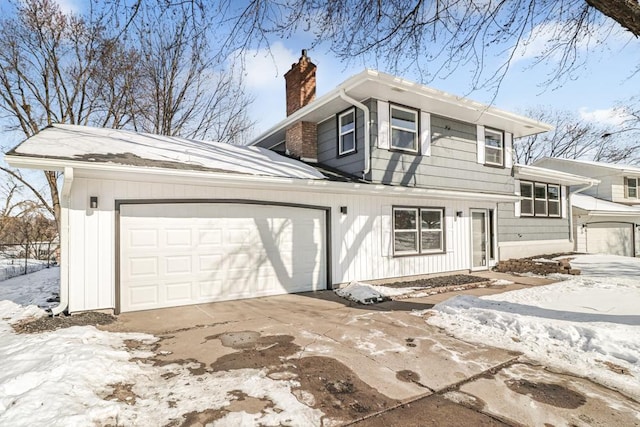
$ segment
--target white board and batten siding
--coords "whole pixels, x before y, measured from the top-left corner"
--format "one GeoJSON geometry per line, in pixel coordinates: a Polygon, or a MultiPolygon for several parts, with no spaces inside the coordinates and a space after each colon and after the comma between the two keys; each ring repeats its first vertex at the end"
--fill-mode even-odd
{"type": "Polygon", "coordinates": [[[128,176],[111,179],[84,177],[78,172],[72,187],[70,211],[70,289],[69,311],[115,308],[116,304],[115,284],[116,280],[115,264],[116,242],[115,201],[138,199],[174,200],[185,199],[203,200],[220,199],[247,200],[327,207],[331,209],[330,285],[358,280],[369,280],[418,274],[425,274],[469,269],[470,264],[469,225],[469,208],[495,209],[495,203],[439,200],[435,199],[345,194],[221,187],[203,184],[140,181],[128,176]],[[447,249],[446,253],[417,256],[393,257],[390,248],[390,233],[382,232],[391,228],[391,208],[393,206],[445,207],[445,236],[447,249]],[[97,196],[99,201],[98,209],[88,209],[89,196],[97,196]],[[340,206],[348,206],[347,215],[340,214],[340,206]],[[463,211],[464,217],[456,218],[455,211],[463,211]]]}

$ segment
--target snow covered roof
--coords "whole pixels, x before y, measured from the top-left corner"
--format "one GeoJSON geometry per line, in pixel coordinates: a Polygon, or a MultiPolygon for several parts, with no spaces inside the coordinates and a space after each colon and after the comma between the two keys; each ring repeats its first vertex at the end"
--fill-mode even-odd
{"type": "Polygon", "coordinates": [[[223,143],[203,141],[120,130],[61,124],[55,124],[44,129],[19,145],[7,154],[8,159],[13,157],[60,160],[49,164],[63,167],[73,162],[79,162],[99,164],[106,163],[143,167],[154,167],[167,169],[192,170],[304,179],[322,179],[326,177],[314,168],[302,162],[280,155],[273,151],[257,147],[239,146],[223,143]]]}
{"type": "Polygon", "coordinates": [[[571,196],[571,202],[573,207],[587,211],[588,211],[589,215],[598,216],[640,216],[640,207],[626,205],[600,199],[590,196],[582,194],[575,194],[571,196]]]}
{"type": "Polygon", "coordinates": [[[534,180],[544,180],[563,185],[572,185],[589,184],[594,185],[600,183],[600,181],[596,179],[568,173],[536,166],[516,164],[514,167],[515,176],[517,179],[534,180]]]}
{"type": "Polygon", "coordinates": [[[548,167],[552,168],[556,165],[569,164],[590,166],[623,172],[636,173],[640,173],[640,167],[635,166],[593,161],[574,159],[569,159],[548,157],[544,157],[534,162],[537,166],[548,167]]]}

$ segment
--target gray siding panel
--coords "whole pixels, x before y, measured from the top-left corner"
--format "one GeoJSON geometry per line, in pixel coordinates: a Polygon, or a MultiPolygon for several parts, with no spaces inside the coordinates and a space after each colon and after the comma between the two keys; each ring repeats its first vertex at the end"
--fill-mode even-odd
{"type": "MultiPolygon", "coordinates": [[[[477,163],[476,128],[475,124],[465,123],[438,116],[431,115],[432,140],[431,145],[431,156],[427,157],[400,152],[378,149],[376,144],[372,149],[372,178],[374,182],[456,190],[514,194],[514,182],[510,169],[485,166],[477,163]]],[[[377,141],[377,126],[372,126],[374,136],[371,140],[377,141]]],[[[377,119],[377,114],[371,118],[377,119]]]]}
{"type": "Polygon", "coordinates": [[[360,109],[356,109],[356,152],[344,156],[338,157],[338,147],[337,116],[323,122],[318,125],[318,162],[340,170],[346,173],[357,176],[361,176],[364,166],[364,114],[360,109]]]}
{"type": "Polygon", "coordinates": [[[509,203],[500,203],[498,211],[498,236],[499,242],[507,242],[547,240],[569,239],[570,235],[569,222],[569,218],[557,218],[515,217],[514,210],[514,205],[509,203]]]}

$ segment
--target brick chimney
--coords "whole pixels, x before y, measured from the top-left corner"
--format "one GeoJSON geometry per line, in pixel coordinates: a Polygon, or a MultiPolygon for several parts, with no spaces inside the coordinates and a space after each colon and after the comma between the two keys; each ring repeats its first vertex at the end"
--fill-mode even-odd
{"type": "MultiPolygon", "coordinates": [[[[293,64],[290,70],[284,75],[286,83],[286,100],[287,116],[289,116],[315,99],[316,87],[316,65],[311,62],[307,55],[306,49],[304,49],[298,62],[293,64]]],[[[285,145],[288,154],[306,161],[317,162],[317,124],[313,122],[307,122],[301,121],[295,123],[286,129],[285,145]]]]}

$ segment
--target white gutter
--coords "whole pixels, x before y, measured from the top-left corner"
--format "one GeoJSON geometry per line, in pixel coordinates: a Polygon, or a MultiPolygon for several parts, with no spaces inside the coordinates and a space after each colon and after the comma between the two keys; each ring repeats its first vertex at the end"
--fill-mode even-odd
{"type": "Polygon", "coordinates": [[[74,178],[74,170],[70,167],[64,167],[63,184],[60,197],[61,212],[60,227],[61,264],[60,273],[60,301],[58,305],[50,309],[51,315],[55,316],[67,310],[69,302],[69,277],[70,255],[69,228],[70,222],[69,218],[70,196],[72,186],[74,178]]]}
{"type": "Polygon", "coordinates": [[[587,185],[569,193],[567,200],[569,210],[568,214],[569,218],[570,234],[569,232],[570,242],[574,242],[573,225],[573,209],[571,201],[571,197],[576,194],[586,190],[592,187],[601,181],[595,180],[587,185]]]}
{"type": "Polygon", "coordinates": [[[345,90],[341,89],[339,93],[340,98],[349,103],[363,110],[364,114],[364,160],[365,164],[363,172],[362,179],[366,179],[366,175],[370,172],[370,124],[371,126],[370,117],[370,111],[368,107],[362,103],[352,98],[347,95],[345,90]]]}

